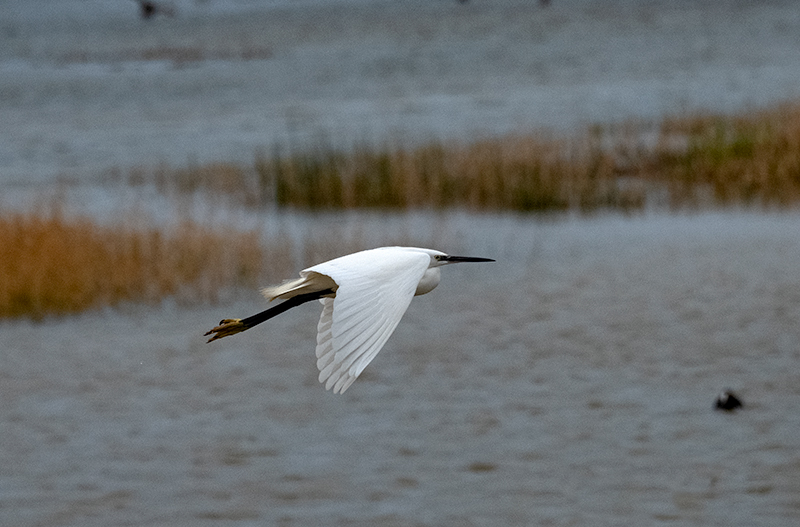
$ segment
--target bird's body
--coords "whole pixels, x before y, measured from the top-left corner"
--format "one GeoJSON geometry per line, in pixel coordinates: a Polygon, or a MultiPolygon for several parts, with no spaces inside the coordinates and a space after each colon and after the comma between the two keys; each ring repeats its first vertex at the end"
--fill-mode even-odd
{"type": "Polygon", "coordinates": [[[140,16],[144,19],[150,19],[158,14],[162,14],[166,16],[174,16],[174,10],[171,5],[165,3],[152,1],[153,0],[135,0],[139,3],[140,9],[140,16]]]}
{"type": "Polygon", "coordinates": [[[720,393],[715,401],[715,407],[716,409],[730,412],[743,407],[743,404],[741,400],[735,393],[730,390],[725,390],[720,393]]]}
{"type": "Polygon", "coordinates": [[[336,393],[344,392],[361,373],[384,345],[395,329],[414,296],[428,293],[438,285],[440,278],[440,267],[449,263],[494,261],[489,259],[451,256],[436,250],[407,247],[384,247],[350,254],[308,268],[300,272],[300,278],[275,286],[265,288],[261,291],[269,300],[282,299],[283,303],[249,318],[224,320],[207,334],[214,334],[209,341],[246,330],[295,306],[318,298],[323,306],[318,326],[316,354],[320,381],[336,393]]]}

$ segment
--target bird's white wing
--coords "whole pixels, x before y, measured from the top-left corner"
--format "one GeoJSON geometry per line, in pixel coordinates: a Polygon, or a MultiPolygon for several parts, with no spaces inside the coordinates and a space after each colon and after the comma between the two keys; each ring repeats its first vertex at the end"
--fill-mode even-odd
{"type": "Polygon", "coordinates": [[[319,321],[316,352],[320,383],[324,381],[326,389],[333,389],[335,393],[343,393],[352,383],[381,349],[395,329],[411,302],[418,284],[430,264],[430,256],[424,253],[391,248],[382,248],[353,254],[314,266],[306,270],[326,275],[333,279],[339,286],[334,298],[322,298],[323,310],[319,321]]]}

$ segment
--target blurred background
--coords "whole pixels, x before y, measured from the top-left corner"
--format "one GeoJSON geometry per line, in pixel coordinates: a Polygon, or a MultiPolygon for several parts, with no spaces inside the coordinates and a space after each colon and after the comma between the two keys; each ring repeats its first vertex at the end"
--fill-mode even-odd
{"type": "Polygon", "coordinates": [[[742,525],[796,525],[800,517],[800,271],[800,12],[794,2],[623,0],[163,0],[0,1],[0,416],[0,524],[19,525],[742,525]],[[496,264],[447,268],[436,292],[416,299],[385,348],[344,396],[333,395],[318,384],[313,352],[318,305],[309,303],[244,334],[207,345],[202,335],[222,318],[247,316],[265,307],[257,287],[289,278],[308,265],[357,250],[398,243],[497,259],[496,264]],[[734,412],[715,412],[714,399],[724,389],[733,389],[745,405],[734,412]]]}

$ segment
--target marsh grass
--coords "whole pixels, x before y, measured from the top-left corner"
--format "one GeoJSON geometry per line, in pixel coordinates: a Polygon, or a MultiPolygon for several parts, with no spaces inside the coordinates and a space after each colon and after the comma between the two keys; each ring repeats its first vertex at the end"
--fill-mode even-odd
{"type": "MultiPolygon", "coordinates": [[[[677,208],[716,206],[790,207],[800,203],[800,102],[736,116],[694,115],[665,119],[655,127],[632,123],[605,128],[595,127],[572,138],[555,138],[537,134],[508,136],[465,144],[434,142],[415,147],[372,147],[364,144],[345,151],[322,144],[305,150],[275,150],[251,166],[217,163],[174,169],[167,166],[110,174],[112,180],[124,179],[130,186],[150,185],[186,204],[185,196],[207,196],[217,206],[219,201],[247,207],[283,207],[314,210],[373,208],[382,210],[459,208],[477,211],[553,211],[638,210],[653,204],[677,208]]],[[[103,223],[62,213],[59,206],[26,213],[0,212],[0,317],[40,317],[132,302],[157,302],[166,297],[190,300],[214,300],[224,291],[240,286],[253,287],[293,276],[298,268],[364,248],[368,235],[337,232],[334,224],[301,235],[275,236],[266,241],[260,232],[208,227],[188,220],[173,226],[148,226],[138,222],[103,223]]],[[[395,233],[381,238],[381,243],[426,244],[395,233]]]]}
{"type": "Polygon", "coordinates": [[[114,63],[128,61],[160,61],[169,62],[176,67],[180,67],[186,64],[206,60],[244,61],[249,60],[264,60],[272,58],[273,52],[269,47],[242,44],[225,48],[219,48],[213,49],[207,46],[195,44],[187,45],[166,45],[160,44],[138,48],[108,49],[97,49],[73,51],[62,54],[58,59],[63,63],[114,63]]]}
{"type": "Polygon", "coordinates": [[[276,205],[313,209],[383,208],[421,209],[464,208],[472,210],[506,210],[529,211],[564,210],[572,208],[589,209],[608,206],[623,207],[639,199],[620,190],[615,184],[612,158],[589,139],[566,147],[562,142],[535,136],[480,141],[468,145],[433,143],[414,148],[373,148],[361,145],[348,152],[321,148],[306,152],[294,152],[262,160],[256,166],[260,188],[272,190],[260,192],[262,197],[270,196],[276,205]]]}
{"type": "MultiPolygon", "coordinates": [[[[260,157],[252,168],[218,163],[181,169],[161,167],[150,176],[164,192],[204,193],[254,207],[275,206],[314,210],[364,208],[397,209],[432,209],[461,208],[476,211],[593,211],[603,209],[634,211],[664,201],[672,208],[739,205],[790,206],[800,202],[800,104],[788,104],[737,116],[701,115],[665,118],[651,133],[652,125],[626,123],[622,126],[594,127],[571,138],[555,138],[540,134],[514,135],[468,143],[433,142],[415,147],[371,146],[363,143],[347,150],[321,144],[302,150],[277,148],[269,155],[260,157]]],[[[146,180],[142,172],[129,180],[146,180]]]]}
{"type": "MultiPolygon", "coordinates": [[[[289,234],[280,229],[267,235],[256,230],[211,226],[186,219],[177,223],[152,225],[146,220],[130,217],[123,221],[109,223],[64,212],[70,208],[61,196],[43,200],[34,212],[0,211],[0,319],[24,317],[37,320],[49,316],[65,315],[128,303],[156,303],[171,297],[180,303],[224,301],[241,288],[255,292],[262,286],[296,276],[298,270],[322,261],[374,246],[375,233],[357,225],[324,224],[319,227],[289,234]]],[[[437,245],[433,240],[421,239],[396,226],[379,234],[379,245],[437,245]]]]}
{"type": "Polygon", "coordinates": [[[800,202],[800,104],[786,104],[740,116],[699,115],[665,120],[662,124],[659,143],[646,163],[646,173],[669,185],[673,202],[698,204],[711,203],[726,205],[790,206],[800,202]]]}
{"type": "Polygon", "coordinates": [[[42,213],[0,213],[0,317],[40,317],[66,314],[129,302],[157,302],[169,295],[182,300],[214,300],[222,290],[240,285],[256,286],[262,274],[263,249],[257,233],[222,229],[213,229],[191,222],[185,222],[171,228],[117,225],[102,225],[88,218],[70,218],[57,211],[42,213]]]}

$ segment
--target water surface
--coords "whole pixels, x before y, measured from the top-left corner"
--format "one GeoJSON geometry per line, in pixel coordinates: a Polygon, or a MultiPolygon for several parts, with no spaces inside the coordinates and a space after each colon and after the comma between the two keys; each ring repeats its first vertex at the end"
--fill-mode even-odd
{"type": "Polygon", "coordinates": [[[93,313],[40,323],[4,322],[0,422],[0,523],[19,525],[203,524],[360,525],[795,525],[800,518],[799,326],[800,312],[800,217],[796,214],[708,213],[682,216],[602,217],[551,222],[516,216],[449,218],[448,235],[459,241],[458,252],[496,257],[497,264],[448,266],[437,290],[416,300],[382,352],[344,395],[333,395],[318,384],[313,351],[318,305],[306,304],[251,331],[207,346],[201,334],[223,316],[243,316],[263,308],[256,294],[229,305],[191,308],[133,306],[122,312],[93,313]],[[716,393],[731,387],[745,400],[745,409],[732,415],[712,410],[716,393]]]}

